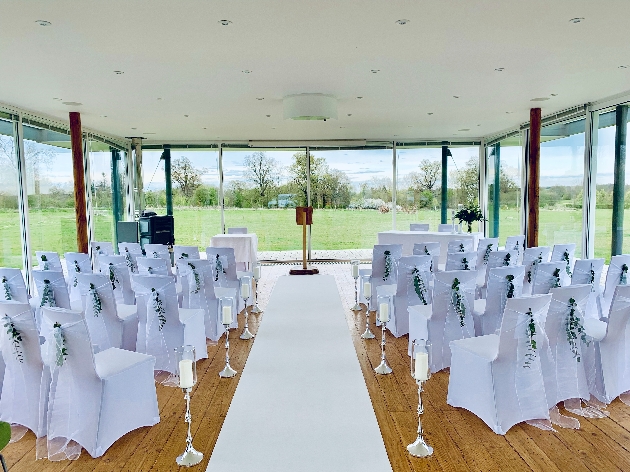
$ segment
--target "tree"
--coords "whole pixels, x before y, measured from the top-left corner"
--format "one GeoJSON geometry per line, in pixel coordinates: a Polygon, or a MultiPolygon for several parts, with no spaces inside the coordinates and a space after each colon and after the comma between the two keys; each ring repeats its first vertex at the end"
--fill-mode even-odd
{"type": "Polygon", "coordinates": [[[472,156],[466,163],[465,167],[451,172],[451,177],[454,181],[455,185],[455,190],[457,198],[457,202],[465,204],[473,203],[477,203],[478,199],[479,185],[479,175],[478,158],[472,156]]]}
{"type": "Polygon", "coordinates": [[[187,157],[182,157],[172,161],[171,172],[172,180],[176,182],[184,196],[188,199],[192,197],[196,189],[202,184],[201,177],[206,171],[206,169],[198,168],[194,167],[191,162],[187,157]]]}
{"type": "Polygon", "coordinates": [[[441,162],[436,160],[423,159],[419,165],[419,172],[412,173],[412,185],[420,192],[427,190],[432,191],[439,187],[438,182],[441,178],[441,162]]]}
{"type": "MultiPolygon", "coordinates": [[[[45,167],[46,169],[50,170],[56,154],[54,147],[29,140],[24,140],[24,148],[27,171],[28,176],[33,178],[35,195],[40,195],[41,167],[45,167]]],[[[14,148],[14,141],[12,137],[0,135],[0,167],[13,169],[16,176],[17,171],[16,158],[14,148]]]]}
{"type": "MultiPolygon", "coordinates": [[[[301,194],[302,198],[301,204],[305,205],[307,201],[307,164],[305,152],[298,152],[293,155],[293,162],[289,167],[288,171],[291,178],[291,182],[295,191],[301,194]]],[[[323,174],[329,169],[324,158],[318,158],[310,154],[311,185],[311,194],[313,202],[317,202],[319,195],[319,189],[323,174]]]]}
{"type": "Polygon", "coordinates": [[[278,186],[280,178],[280,169],[277,162],[274,158],[267,156],[265,152],[255,152],[244,157],[244,164],[246,168],[245,175],[245,179],[253,184],[257,191],[260,200],[264,199],[268,191],[278,186]]]}

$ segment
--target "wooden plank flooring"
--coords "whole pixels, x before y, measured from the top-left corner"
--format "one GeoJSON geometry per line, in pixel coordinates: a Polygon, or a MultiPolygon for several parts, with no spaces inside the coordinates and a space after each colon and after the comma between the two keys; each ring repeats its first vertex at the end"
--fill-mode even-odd
{"type": "MultiPolygon", "coordinates": [[[[616,471],[630,471],[630,408],[616,399],[608,408],[611,417],[602,419],[579,418],[582,428],[576,431],[558,428],[556,433],[542,431],[525,424],[516,425],[504,436],[496,435],[480,420],[468,411],[451,407],[446,404],[448,372],[439,372],[424,387],[425,412],[423,419],[426,441],[435,448],[433,456],[425,459],[410,457],[405,447],[416,438],[417,388],[409,373],[406,336],[397,339],[387,335],[387,358],[395,372],[387,376],[376,375],[372,369],[380,362],[380,348],[378,340],[364,341],[359,337],[364,328],[364,313],[354,314],[347,309],[347,322],[394,472],[429,471],[616,471]]],[[[84,451],[77,461],[50,462],[46,460],[35,461],[35,437],[29,432],[21,441],[9,445],[3,452],[11,472],[70,471],[177,471],[174,460],[183,450],[185,441],[184,402],[181,390],[157,385],[161,421],[158,425],[130,432],[118,441],[100,459],[93,459],[84,451]]],[[[204,472],[215,444],[240,377],[221,379],[217,375],[224,362],[224,339],[217,345],[208,346],[209,359],[198,362],[199,382],[193,393],[191,404],[193,423],[194,446],[204,453],[204,462],[187,470],[204,472]]],[[[241,341],[232,330],[231,349],[231,365],[241,373],[253,342],[241,341]]],[[[323,266],[322,273],[331,273],[337,277],[344,301],[348,296],[345,290],[347,266],[323,266]]],[[[255,333],[265,314],[258,316],[250,315],[250,328],[255,333]]],[[[247,454],[247,439],[243,439],[243,453],[247,454]]],[[[381,333],[372,322],[372,331],[381,333]]]]}

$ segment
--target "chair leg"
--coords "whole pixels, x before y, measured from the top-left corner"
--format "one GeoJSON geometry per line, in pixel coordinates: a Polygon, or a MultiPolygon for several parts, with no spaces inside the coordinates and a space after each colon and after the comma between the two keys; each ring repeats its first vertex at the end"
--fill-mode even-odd
{"type": "Polygon", "coordinates": [[[4,459],[2,455],[0,453],[0,462],[2,466],[3,472],[8,472],[8,470],[4,459]]]}

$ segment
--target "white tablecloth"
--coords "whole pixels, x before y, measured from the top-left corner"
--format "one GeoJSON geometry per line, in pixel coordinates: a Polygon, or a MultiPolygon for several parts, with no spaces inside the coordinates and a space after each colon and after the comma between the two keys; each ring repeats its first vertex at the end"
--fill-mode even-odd
{"type": "Polygon", "coordinates": [[[413,251],[413,247],[415,243],[440,242],[441,246],[441,253],[439,263],[443,265],[446,261],[448,242],[452,240],[458,240],[472,238],[475,251],[482,233],[463,233],[455,234],[448,232],[427,232],[407,231],[391,230],[378,233],[378,244],[403,244],[402,252],[403,256],[412,255],[413,251]]]}
{"type": "Polygon", "coordinates": [[[255,264],[257,260],[257,253],[258,239],[256,233],[249,233],[247,234],[219,234],[212,237],[211,242],[211,247],[230,247],[234,249],[236,263],[244,263],[246,268],[250,270],[255,264]]]}

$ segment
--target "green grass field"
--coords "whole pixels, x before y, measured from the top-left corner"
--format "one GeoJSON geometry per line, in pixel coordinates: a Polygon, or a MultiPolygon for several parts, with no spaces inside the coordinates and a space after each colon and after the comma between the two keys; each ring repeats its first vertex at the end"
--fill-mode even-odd
{"type": "MultiPolygon", "coordinates": [[[[392,213],[382,214],[374,210],[315,210],[312,231],[312,249],[334,249],[371,248],[376,242],[376,233],[392,228],[392,213]]],[[[225,214],[225,226],[245,226],[259,236],[259,251],[294,250],[301,248],[301,229],[295,223],[295,210],[241,209],[226,209],[225,214]]],[[[33,253],[37,250],[51,250],[62,253],[76,250],[76,234],[73,210],[69,209],[34,210],[29,213],[31,246],[33,253]]],[[[220,212],[215,209],[191,209],[175,208],[175,237],[178,244],[198,246],[203,249],[208,245],[212,236],[220,232],[220,212]]],[[[579,256],[582,227],[582,210],[544,210],[540,212],[541,223],[539,245],[552,245],[556,243],[577,242],[579,256]]],[[[0,215],[0,266],[21,267],[21,250],[19,216],[18,211],[2,211],[0,215]]],[[[596,221],[595,256],[609,259],[611,236],[611,210],[597,208],[596,221]]],[[[409,222],[430,222],[432,230],[436,229],[440,217],[439,212],[427,210],[411,214],[398,212],[396,216],[396,229],[409,229],[409,222]]],[[[508,235],[520,234],[520,216],[516,210],[502,210],[500,224],[501,243],[508,235]]],[[[104,210],[95,213],[95,240],[112,240],[111,229],[111,216],[104,210]]],[[[625,210],[624,252],[630,252],[630,210],[625,210]]]]}

